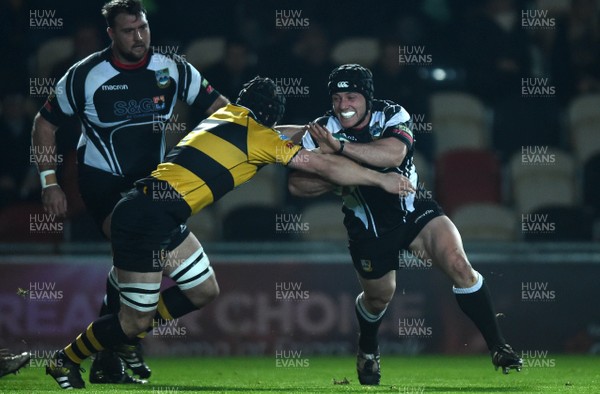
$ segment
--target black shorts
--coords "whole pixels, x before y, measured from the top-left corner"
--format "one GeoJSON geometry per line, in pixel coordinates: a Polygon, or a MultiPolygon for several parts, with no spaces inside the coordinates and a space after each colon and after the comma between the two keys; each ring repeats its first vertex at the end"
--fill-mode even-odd
{"type": "Polygon", "coordinates": [[[80,193],[88,211],[102,232],[103,223],[113,210],[115,206],[126,193],[133,188],[133,183],[139,177],[122,177],[111,174],[80,163],[78,167],[78,180],[80,193]]]}
{"type": "Polygon", "coordinates": [[[128,271],[139,272],[159,272],[163,269],[161,258],[165,252],[173,250],[191,233],[185,224],[173,214],[171,204],[157,202],[143,193],[141,189],[136,188],[132,190],[122,199],[118,203],[113,212],[111,231],[113,254],[113,263],[115,267],[128,271]]]}
{"type": "Polygon", "coordinates": [[[354,266],[360,276],[366,279],[376,279],[380,278],[390,271],[399,269],[400,265],[400,251],[407,250],[410,244],[424,227],[428,223],[436,217],[444,215],[444,213],[440,206],[433,200],[419,200],[415,202],[415,210],[407,215],[406,222],[400,225],[393,230],[377,238],[349,241],[349,248],[354,266]]]}

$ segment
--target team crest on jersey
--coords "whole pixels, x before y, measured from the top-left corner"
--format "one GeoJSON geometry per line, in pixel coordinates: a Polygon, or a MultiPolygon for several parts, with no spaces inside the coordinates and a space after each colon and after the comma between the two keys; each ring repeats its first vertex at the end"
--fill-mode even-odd
{"type": "Polygon", "coordinates": [[[371,261],[372,260],[362,259],[360,260],[363,271],[368,272],[372,272],[373,270],[373,269],[371,261]]]}
{"type": "Polygon", "coordinates": [[[164,69],[155,71],[155,77],[159,88],[166,88],[170,85],[171,81],[171,80],[168,67],[164,69]]]}
{"type": "Polygon", "coordinates": [[[163,95],[159,96],[155,96],[153,97],[153,101],[155,109],[159,111],[164,109],[166,106],[165,96],[163,95]]]}

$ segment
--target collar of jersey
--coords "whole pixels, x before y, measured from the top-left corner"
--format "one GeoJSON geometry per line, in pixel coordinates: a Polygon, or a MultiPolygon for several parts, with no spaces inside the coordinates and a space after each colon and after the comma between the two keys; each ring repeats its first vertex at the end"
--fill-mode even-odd
{"type": "Polygon", "coordinates": [[[146,66],[148,61],[149,56],[149,52],[147,52],[143,59],[138,62],[139,63],[131,64],[123,64],[113,55],[112,50],[109,55],[110,57],[111,63],[116,67],[120,69],[127,70],[135,70],[146,66]]]}
{"type": "Polygon", "coordinates": [[[250,110],[245,107],[231,103],[221,108],[211,115],[209,118],[231,122],[236,123],[242,125],[246,125],[248,121],[250,110]]]}

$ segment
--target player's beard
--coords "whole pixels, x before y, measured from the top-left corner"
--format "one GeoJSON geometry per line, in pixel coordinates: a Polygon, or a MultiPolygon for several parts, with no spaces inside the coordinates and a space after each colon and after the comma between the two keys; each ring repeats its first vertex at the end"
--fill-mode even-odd
{"type": "Polygon", "coordinates": [[[134,63],[138,62],[144,58],[148,52],[148,47],[144,46],[144,51],[139,55],[133,52],[133,50],[128,52],[121,52],[120,54],[122,58],[130,62],[134,63]]]}

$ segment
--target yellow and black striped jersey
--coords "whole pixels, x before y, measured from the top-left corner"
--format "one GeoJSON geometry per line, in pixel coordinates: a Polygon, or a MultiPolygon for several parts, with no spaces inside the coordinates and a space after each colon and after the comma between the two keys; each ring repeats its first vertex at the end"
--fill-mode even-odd
{"type": "Polygon", "coordinates": [[[151,178],[147,178],[138,182],[146,185],[154,179],[165,182],[180,195],[190,208],[192,215],[217,200],[236,187],[250,180],[263,165],[274,163],[287,164],[301,148],[282,134],[257,122],[250,116],[247,108],[232,104],[228,104],[203,121],[177,144],[151,174],[151,178]]]}

